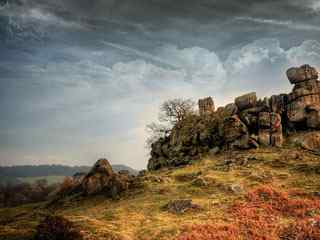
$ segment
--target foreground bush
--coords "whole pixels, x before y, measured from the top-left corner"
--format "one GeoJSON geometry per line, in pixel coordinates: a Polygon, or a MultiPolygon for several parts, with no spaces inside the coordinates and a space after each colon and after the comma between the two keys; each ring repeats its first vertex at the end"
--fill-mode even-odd
{"type": "Polygon", "coordinates": [[[74,226],[74,224],[65,218],[61,216],[48,216],[38,225],[35,240],[82,240],[83,238],[82,234],[78,228],[74,226]]]}

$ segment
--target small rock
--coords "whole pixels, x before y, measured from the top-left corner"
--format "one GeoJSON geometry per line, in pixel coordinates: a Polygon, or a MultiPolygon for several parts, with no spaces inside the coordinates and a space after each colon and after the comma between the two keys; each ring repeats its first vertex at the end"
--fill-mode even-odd
{"type": "Polygon", "coordinates": [[[244,192],[244,190],[242,186],[238,184],[233,184],[229,186],[229,191],[230,191],[235,194],[240,194],[244,192]]]}
{"type": "Polygon", "coordinates": [[[190,210],[196,210],[201,208],[197,205],[195,204],[193,204],[191,199],[180,199],[178,200],[172,200],[167,203],[163,208],[163,209],[172,213],[178,214],[183,213],[190,210]]]}
{"type": "Polygon", "coordinates": [[[220,152],[220,148],[219,147],[215,147],[213,148],[209,151],[210,156],[211,155],[215,155],[219,153],[220,152]]]}
{"type": "Polygon", "coordinates": [[[141,177],[145,176],[147,174],[147,170],[141,170],[140,172],[139,170],[138,176],[141,177]]]}
{"type": "Polygon", "coordinates": [[[249,93],[236,98],[235,100],[235,104],[236,104],[240,111],[246,109],[252,108],[256,106],[257,101],[257,97],[255,92],[251,92],[253,93],[249,93]]]}
{"type": "Polygon", "coordinates": [[[195,186],[200,187],[208,186],[208,183],[203,178],[199,177],[198,178],[192,181],[191,184],[195,186]]]}

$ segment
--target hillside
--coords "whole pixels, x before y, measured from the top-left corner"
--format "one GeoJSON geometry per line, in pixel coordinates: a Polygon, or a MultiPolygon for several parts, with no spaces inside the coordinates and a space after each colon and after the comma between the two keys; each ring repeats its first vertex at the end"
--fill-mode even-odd
{"type": "MultiPolygon", "coordinates": [[[[240,237],[234,239],[280,239],[266,232],[285,228],[295,221],[309,220],[320,214],[319,208],[314,208],[310,199],[314,199],[319,203],[320,175],[320,156],[288,144],[281,148],[267,148],[238,152],[230,152],[207,157],[184,167],[168,169],[164,169],[150,173],[141,178],[141,188],[133,189],[128,192],[118,200],[109,200],[102,196],[83,198],[68,198],[63,201],[64,205],[53,208],[46,208],[46,203],[0,210],[0,239],[25,239],[32,236],[38,223],[46,213],[55,211],[58,215],[63,215],[81,227],[87,239],[146,239],[150,240],[175,239],[184,232],[191,233],[195,226],[200,227],[204,224],[209,224],[213,230],[217,223],[238,226],[230,210],[236,204],[248,204],[248,193],[258,188],[273,187],[276,191],[289,192],[290,198],[300,204],[285,213],[269,213],[267,218],[262,210],[256,213],[258,224],[269,224],[267,229],[258,229],[254,230],[267,238],[250,238],[240,237]],[[200,208],[181,213],[169,212],[162,208],[169,202],[176,199],[189,199],[200,208]],[[304,213],[296,216],[295,212],[297,209],[304,213]],[[271,217],[278,229],[269,222],[271,217]],[[302,207],[304,201],[307,205],[302,207]],[[302,203],[297,200],[303,199],[302,203]]],[[[249,221],[246,229],[242,230],[242,234],[254,226],[249,221]]],[[[261,204],[265,204],[269,201],[266,194],[266,199],[261,204]]],[[[255,208],[260,208],[256,204],[255,208]]]]}

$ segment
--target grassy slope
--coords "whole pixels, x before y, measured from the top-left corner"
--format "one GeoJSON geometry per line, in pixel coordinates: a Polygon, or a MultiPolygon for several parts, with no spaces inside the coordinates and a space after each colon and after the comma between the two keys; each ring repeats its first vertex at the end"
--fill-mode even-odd
{"type": "MultiPolygon", "coordinates": [[[[64,215],[82,227],[88,237],[94,239],[140,239],[151,240],[174,239],[182,231],[183,226],[196,223],[205,223],[231,220],[226,213],[226,209],[235,202],[244,199],[245,192],[256,186],[270,184],[284,190],[293,189],[301,189],[307,192],[320,191],[320,156],[287,147],[282,149],[262,149],[245,152],[221,155],[203,159],[189,166],[177,169],[165,170],[149,174],[143,189],[131,192],[118,201],[107,200],[101,196],[88,199],[66,201],[65,206],[58,209],[57,213],[64,215]],[[177,215],[164,211],[160,208],[170,200],[179,198],[190,198],[202,207],[202,211],[184,213],[177,215]],[[197,187],[192,184],[192,176],[197,174],[206,179],[209,185],[204,187],[197,187]],[[242,164],[236,164],[229,169],[218,164],[229,158],[233,159],[237,158],[241,163],[245,159],[250,159],[242,164]],[[245,189],[244,193],[235,193],[229,190],[233,184],[240,184],[245,189]]],[[[37,223],[48,210],[44,209],[44,204],[39,204],[0,210],[0,239],[16,239],[12,236],[31,236],[37,223]]]]}

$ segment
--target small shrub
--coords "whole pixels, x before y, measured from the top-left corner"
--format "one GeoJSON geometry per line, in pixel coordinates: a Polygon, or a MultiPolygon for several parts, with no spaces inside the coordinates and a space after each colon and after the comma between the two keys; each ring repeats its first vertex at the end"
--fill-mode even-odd
{"type": "Polygon", "coordinates": [[[65,177],[63,182],[60,184],[57,194],[59,196],[64,196],[71,192],[77,185],[78,183],[75,181],[70,177],[65,177]]]}
{"type": "Polygon", "coordinates": [[[239,228],[235,226],[229,225],[214,225],[208,224],[206,225],[195,225],[190,228],[192,229],[188,229],[187,232],[179,236],[177,240],[230,240],[241,240],[240,235],[239,228]]]}
{"type": "Polygon", "coordinates": [[[283,229],[280,235],[280,239],[287,240],[319,240],[320,238],[320,217],[316,217],[316,218],[300,220],[295,223],[288,226],[283,229]]]}
{"type": "Polygon", "coordinates": [[[49,215],[38,225],[35,240],[82,240],[83,238],[82,234],[78,228],[74,226],[74,224],[65,218],[61,216],[51,216],[49,215]]]}
{"type": "Polygon", "coordinates": [[[320,218],[319,214],[320,206],[320,200],[311,198],[291,198],[287,192],[277,190],[270,186],[263,186],[248,192],[246,201],[237,203],[230,207],[228,214],[234,225],[219,225],[217,224],[192,226],[188,231],[178,237],[178,240],[204,240],[202,239],[215,240],[225,239],[232,240],[234,239],[257,240],[320,240],[320,218]],[[292,225],[284,227],[280,220],[284,218],[289,218],[295,221],[292,225]]]}

